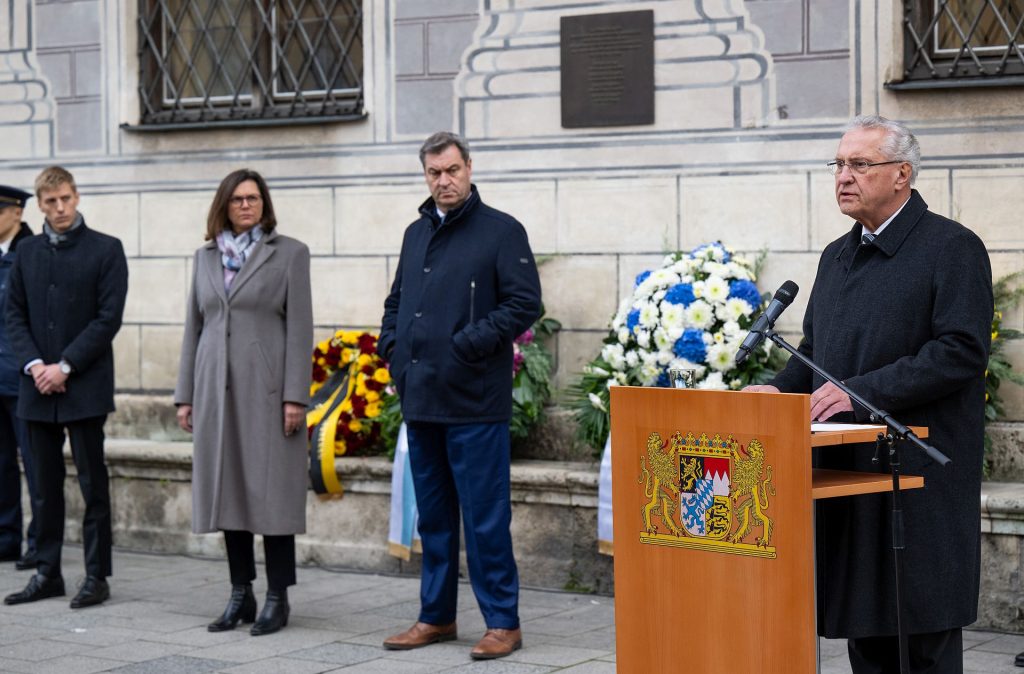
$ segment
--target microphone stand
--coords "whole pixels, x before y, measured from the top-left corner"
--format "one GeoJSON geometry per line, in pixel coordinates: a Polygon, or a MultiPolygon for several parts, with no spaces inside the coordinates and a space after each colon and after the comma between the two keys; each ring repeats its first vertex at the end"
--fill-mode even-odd
{"type": "Polygon", "coordinates": [[[873,462],[877,465],[882,447],[887,445],[892,479],[892,545],[894,564],[896,595],[897,631],[901,674],[910,674],[908,636],[905,632],[905,623],[903,595],[904,587],[904,573],[902,553],[905,548],[903,511],[899,478],[901,465],[898,440],[909,440],[940,465],[947,466],[952,460],[937,449],[922,440],[909,428],[894,418],[887,412],[878,408],[851,390],[841,381],[832,376],[786,342],[773,328],[769,327],[763,335],[816,373],[835,385],[855,402],[868,410],[871,422],[884,422],[888,432],[878,434],[873,462]]]}

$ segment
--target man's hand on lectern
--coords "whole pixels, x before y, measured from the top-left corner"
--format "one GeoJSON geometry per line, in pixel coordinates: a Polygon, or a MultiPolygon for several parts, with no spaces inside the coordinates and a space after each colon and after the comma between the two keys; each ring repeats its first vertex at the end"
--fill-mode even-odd
{"type": "Polygon", "coordinates": [[[774,393],[780,393],[779,389],[774,386],[768,385],[748,385],[742,389],[742,391],[749,392],[774,393]]]}

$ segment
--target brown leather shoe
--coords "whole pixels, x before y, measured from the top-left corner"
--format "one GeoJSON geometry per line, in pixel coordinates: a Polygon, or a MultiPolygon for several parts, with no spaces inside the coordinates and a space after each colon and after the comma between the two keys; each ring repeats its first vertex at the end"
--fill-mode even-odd
{"type": "Polygon", "coordinates": [[[483,660],[500,658],[508,655],[522,647],[522,634],[519,628],[511,630],[507,629],[491,628],[486,631],[484,635],[471,652],[471,657],[475,660],[483,660]]]}
{"type": "Polygon", "coordinates": [[[383,647],[388,650],[411,650],[435,643],[456,640],[457,636],[456,622],[445,625],[433,625],[422,622],[418,622],[406,631],[387,638],[383,643],[383,647]]]}

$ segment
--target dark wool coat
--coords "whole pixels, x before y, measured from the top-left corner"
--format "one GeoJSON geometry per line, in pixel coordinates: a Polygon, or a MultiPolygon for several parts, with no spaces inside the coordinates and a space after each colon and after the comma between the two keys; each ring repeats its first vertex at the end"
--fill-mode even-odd
{"type": "Polygon", "coordinates": [[[297,240],[271,232],[262,237],[226,292],[224,287],[222,257],[214,241],[196,250],[174,403],[192,405],[193,443],[193,533],[223,530],[243,530],[266,535],[304,534],[307,487],[308,445],[304,427],[291,435],[284,435],[283,402],[308,404],[313,338],[309,249],[297,240]]]}
{"type": "Polygon", "coordinates": [[[20,382],[22,374],[19,361],[12,349],[3,320],[6,310],[6,302],[8,278],[16,257],[16,249],[20,241],[31,236],[32,232],[26,223],[21,223],[19,230],[12,241],[7,253],[0,258],[0,396],[14,397],[18,395],[20,382]]]}
{"type": "Polygon", "coordinates": [[[112,342],[121,325],[128,285],[127,263],[121,242],[115,238],[89,229],[84,223],[66,233],[66,240],[53,245],[44,233],[21,241],[10,273],[6,314],[8,335],[21,367],[38,358],[48,365],[65,359],[74,369],[67,382],[65,393],[43,396],[37,390],[31,376],[21,375],[17,415],[31,421],[62,423],[105,415],[114,411],[114,364],[112,342]]]}
{"type": "MultiPolygon", "coordinates": [[[[913,190],[910,201],[872,244],[860,246],[861,226],[856,223],[849,234],[831,243],[822,254],[804,321],[801,351],[860,395],[907,424],[929,427],[929,442],[952,459],[952,464],[941,468],[909,443],[901,443],[902,473],[924,476],[925,489],[903,491],[906,535],[904,592],[908,633],[925,633],[968,625],[976,620],[980,572],[980,489],[983,454],[985,375],[989,351],[993,303],[990,262],[982,240],[964,226],[928,211],[922,197],[913,190]]],[[[861,637],[896,633],[894,570],[892,552],[890,496],[881,494],[818,500],[816,517],[818,630],[825,637],[861,637]]],[[[879,468],[871,464],[872,444],[818,449],[815,466],[888,473],[887,456],[879,468]]],[[[784,392],[811,392],[825,383],[793,359],[772,383],[784,392]]],[[[866,421],[865,410],[832,419],[866,421]]]]}
{"type": "Polygon", "coordinates": [[[386,301],[379,343],[380,353],[390,362],[389,368],[401,398],[404,420],[443,423],[489,423],[510,420],[512,408],[513,340],[530,326],[540,314],[541,290],[537,269],[524,227],[511,216],[483,204],[474,185],[465,204],[449,212],[441,225],[433,199],[428,199],[420,208],[421,217],[407,228],[393,285],[386,301]]]}

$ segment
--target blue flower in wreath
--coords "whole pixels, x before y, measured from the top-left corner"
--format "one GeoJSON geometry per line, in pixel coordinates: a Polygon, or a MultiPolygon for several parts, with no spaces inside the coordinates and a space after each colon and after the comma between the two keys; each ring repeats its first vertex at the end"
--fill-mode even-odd
{"type": "Polygon", "coordinates": [[[667,370],[662,370],[659,375],[655,386],[662,387],[669,387],[670,382],[668,372],[667,370]]]}
{"type": "Polygon", "coordinates": [[[637,287],[645,280],[650,276],[652,272],[648,270],[637,275],[635,279],[635,283],[634,287],[637,287]]]}
{"type": "Polygon", "coordinates": [[[706,353],[706,349],[703,337],[704,333],[701,329],[689,328],[684,330],[683,334],[675,343],[673,347],[673,353],[678,357],[683,358],[693,363],[700,363],[705,361],[706,353]]]}
{"type": "Polygon", "coordinates": [[[730,286],[729,297],[741,299],[745,301],[755,310],[761,305],[761,296],[755,284],[748,280],[743,279],[730,282],[730,286]]]}
{"type": "Polygon", "coordinates": [[[680,304],[684,306],[689,306],[695,299],[691,283],[680,283],[669,288],[664,297],[665,301],[675,304],[680,304]]]}
{"type": "Polygon", "coordinates": [[[631,334],[634,332],[639,323],[640,312],[639,309],[634,309],[627,314],[626,325],[631,334]]]}

